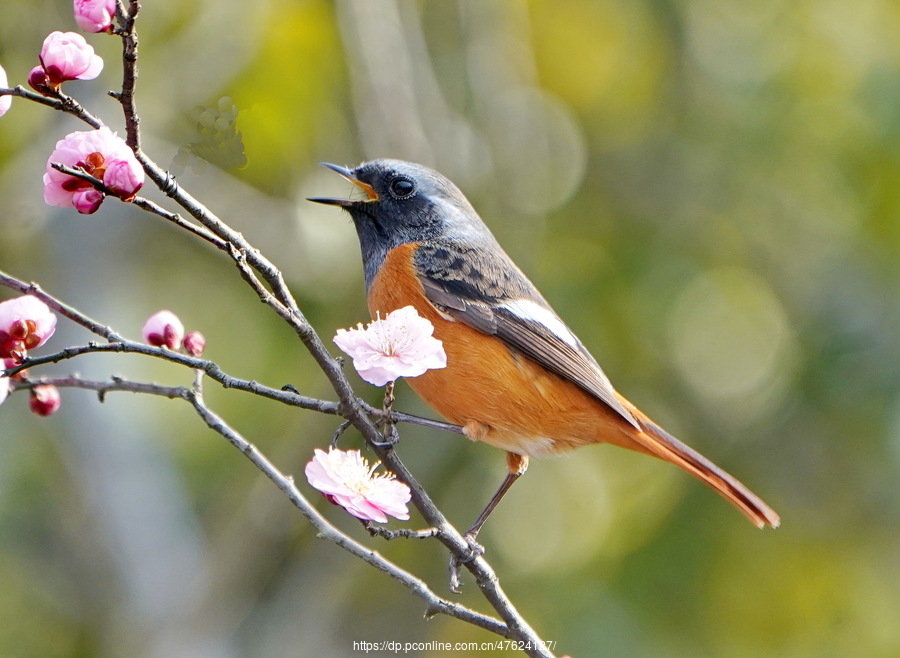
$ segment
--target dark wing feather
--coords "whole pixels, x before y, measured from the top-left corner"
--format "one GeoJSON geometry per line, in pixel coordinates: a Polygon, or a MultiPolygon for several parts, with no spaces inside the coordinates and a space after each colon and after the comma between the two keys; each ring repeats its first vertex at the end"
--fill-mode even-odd
{"type": "Polygon", "coordinates": [[[558,327],[550,327],[533,317],[524,316],[516,312],[515,300],[527,300],[541,307],[559,319],[534,287],[502,251],[505,261],[498,266],[496,252],[489,257],[481,250],[444,245],[420,247],[416,257],[417,272],[427,298],[438,310],[483,333],[499,338],[511,348],[531,359],[550,371],[572,382],[604,403],[635,427],[640,428],[633,415],[617,400],[613,386],[593,357],[570,331],[567,340],[554,330],[565,326],[560,319],[558,327]]]}

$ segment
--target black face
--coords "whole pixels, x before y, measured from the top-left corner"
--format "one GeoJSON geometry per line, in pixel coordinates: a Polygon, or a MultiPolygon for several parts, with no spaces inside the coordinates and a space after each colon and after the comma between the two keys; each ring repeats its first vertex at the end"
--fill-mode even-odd
{"type": "Polygon", "coordinates": [[[353,219],[359,237],[366,274],[367,286],[371,284],[388,251],[401,245],[439,239],[443,232],[448,207],[456,207],[453,198],[457,196],[468,206],[461,194],[453,184],[436,172],[416,164],[392,160],[377,160],[365,163],[352,170],[329,164],[325,164],[365,192],[364,199],[309,199],[316,202],[340,206],[349,212],[353,219]]]}

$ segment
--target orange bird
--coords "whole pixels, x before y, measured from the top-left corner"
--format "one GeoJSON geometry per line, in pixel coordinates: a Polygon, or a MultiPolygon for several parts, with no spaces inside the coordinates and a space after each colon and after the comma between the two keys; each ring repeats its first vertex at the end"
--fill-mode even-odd
{"type": "Polygon", "coordinates": [[[527,469],[530,458],[566,452],[587,444],[608,443],[652,455],[677,465],[716,490],[759,527],[780,525],[779,516],[738,480],[661,428],[615,390],[598,363],[501,247],[460,190],[444,176],[424,166],[397,160],[375,160],[351,169],[325,164],[365,192],[365,199],[310,199],[346,209],[353,219],[361,246],[369,310],[373,318],[410,305],[435,326],[434,336],[443,342],[448,365],[407,380],[415,392],[446,419],[463,427],[466,437],[507,450],[508,473],[503,483],[466,535],[473,540],[505,492],[527,469]]]}

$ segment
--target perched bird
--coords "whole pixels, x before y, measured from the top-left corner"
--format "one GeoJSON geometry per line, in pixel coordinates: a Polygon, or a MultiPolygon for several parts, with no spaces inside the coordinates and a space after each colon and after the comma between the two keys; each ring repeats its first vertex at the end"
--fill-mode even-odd
{"type": "Polygon", "coordinates": [[[314,198],[310,201],[338,206],[349,212],[358,234],[363,260],[369,310],[373,317],[410,305],[435,326],[434,335],[443,342],[448,365],[407,381],[422,399],[451,422],[461,425],[467,437],[507,450],[508,473],[502,485],[466,535],[473,540],[490,513],[515,480],[527,470],[529,458],[562,453],[588,444],[608,443],[649,454],[678,465],[719,492],[759,527],[779,525],[779,516],[742,483],[658,426],[615,390],[597,362],[520,269],[504,251],[460,190],[448,179],[428,167],[397,160],[373,160],[352,169],[324,164],[364,191],[365,199],[314,198]]]}

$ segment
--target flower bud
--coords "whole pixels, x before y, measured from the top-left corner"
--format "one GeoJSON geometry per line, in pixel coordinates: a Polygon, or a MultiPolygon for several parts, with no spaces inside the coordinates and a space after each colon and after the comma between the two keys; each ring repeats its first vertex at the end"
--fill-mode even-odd
{"type": "Polygon", "coordinates": [[[169,310],[162,310],[151,316],[144,325],[142,332],[144,341],[153,346],[160,347],[164,346],[172,350],[177,349],[181,344],[184,337],[184,327],[179,318],[169,310]]]}
{"type": "Polygon", "coordinates": [[[81,214],[92,214],[98,209],[105,197],[103,193],[92,187],[88,187],[78,189],[73,193],[72,198],[73,207],[81,214]]]}
{"type": "Polygon", "coordinates": [[[43,95],[52,95],[53,93],[50,80],[42,66],[36,66],[30,71],[28,78],[28,84],[35,90],[43,95]]]}
{"type": "Polygon", "coordinates": [[[40,416],[49,416],[57,412],[61,405],[61,398],[59,390],[55,385],[36,385],[31,391],[30,404],[31,411],[40,416]]]}
{"type": "Polygon", "coordinates": [[[11,358],[19,362],[25,356],[27,351],[42,346],[54,333],[57,321],[56,317],[44,303],[35,297],[28,295],[0,302],[0,359],[11,358]]]}
{"type": "Polygon", "coordinates": [[[132,200],[144,183],[144,171],[140,164],[135,157],[125,159],[112,159],[106,163],[106,169],[103,178],[104,185],[112,191],[119,197],[127,201],[132,200]]]}
{"type": "Polygon", "coordinates": [[[74,0],[73,4],[75,20],[79,27],[87,33],[111,32],[113,19],[116,11],[116,0],[74,0]]]}
{"type": "Polygon", "coordinates": [[[183,346],[187,354],[194,357],[200,357],[205,347],[205,338],[203,334],[198,331],[191,331],[184,336],[183,346]]]}
{"type": "Polygon", "coordinates": [[[56,87],[68,80],[88,80],[96,78],[103,69],[103,60],[95,54],[93,49],[80,34],[72,32],[65,32],[55,31],[46,37],[40,55],[41,64],[49,80],[51,86],[56,87]]]}

